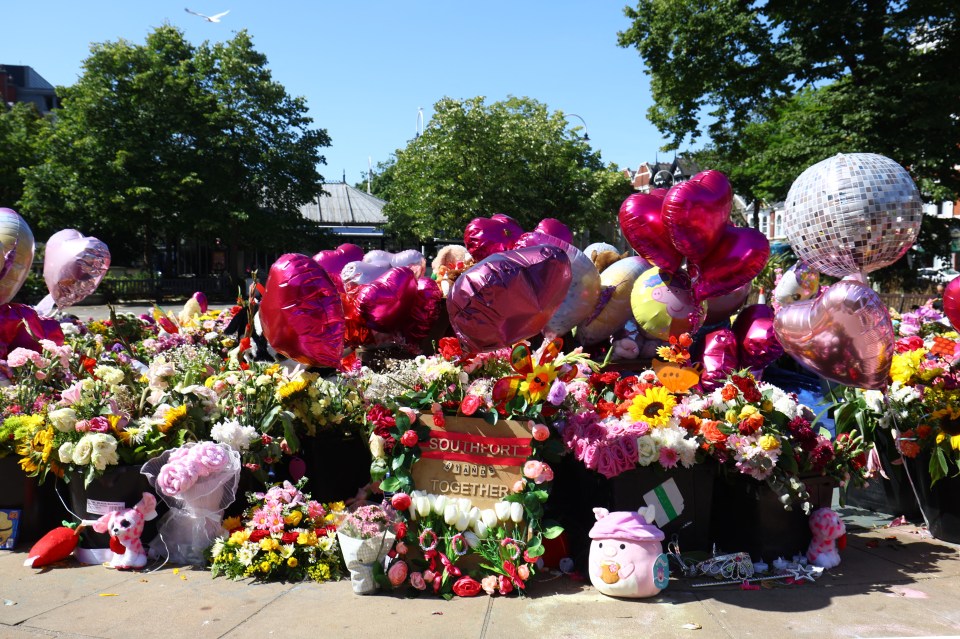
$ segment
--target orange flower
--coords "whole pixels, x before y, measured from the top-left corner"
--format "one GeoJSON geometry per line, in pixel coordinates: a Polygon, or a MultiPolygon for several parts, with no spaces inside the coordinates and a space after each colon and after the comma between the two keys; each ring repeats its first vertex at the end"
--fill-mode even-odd
{"type": "Polygon", "coordinates": [[[723,444],[727,439],[727,435],[722,432],[719,428],[719,422],[714,420],[703,420],[700,425],[700,433],[706,441],[716,444],[723,444]]]}
{"type": "Polygon", "coordinates": [[[916,435],[918,439],[926,439],[930,435],[932,431],[932,427],[926,424],[922,424],[917,427],[916,431],[916,435]]]}
{"type": "Polygon", "coordinates": [[[700,430],[701,418],[695,415],[690,415],[681,418],[679,425],[692,434],[696,434],[700,430]]]}
{"type": "Polygon", "coordinates": [[[905,440],[901,438],[899,441],[900,450],[905,457],[914,458],[920,453],[920,447],[915,441],[905,440]]]}
{"type": "Polygon", "coordinates": [[[724,401],[729,401],[737,397],[738,391],[735,385],[730,384],[726,384],[723,388],[721,392],[721,396],[724,401]]]}

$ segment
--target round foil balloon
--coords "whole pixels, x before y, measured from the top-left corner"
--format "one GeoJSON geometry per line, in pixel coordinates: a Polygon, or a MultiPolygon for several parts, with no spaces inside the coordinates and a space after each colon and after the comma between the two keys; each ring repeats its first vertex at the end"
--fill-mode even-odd
{"type": "Polygon", "coordinates": [[[754,304],[743,309],[738,315],[732,327],[739,347],[738,354],[740,365],[751,369],[755,376],[759,378],[765,368],[783,355],[784,350],[778,340],[773,326],[774,322],[774,312],[772,308],[764,304],[754,304]]]}
{"type": "Polygon", "coordinates": [[[202,291],[197,291],[192,295],[192,299],[196,301],[201,314],[208,312],[209,305],[207,297],[202,291]]]}
{"type": "Polygon", "coordinates": [[[954,328],[960,330],[960,277],[956,277],[947,284],[944,291],[942,306],[944,312],[954,328]]]}
{"type": "Polygon", "coordinates": [[[784,306],[775,314],[774,327],[777,337],[785,351],[802,364],[826,378],[853,387],[878,390],[886,387],[894,350],[894,329],[885,304],[873,290],[861,283],[851,280],[842,280],[827,288],[819,297],[784,306]]]}
{"type": "Polygon", "coordinates": [[[265,338],[275,350],[290,358],[310,366],[335,367],[339,365],[344,345],[344,313],[339,292],[326,270],[305,254],[284,254],[270,268],[266,289],[259,308],[259,316],[265,338]]]}
{"type": "Polygon", "coordinates": [[[397,253],[393,253],[382,250],[374,250],[367,252],[362,261],[369,264],[390,267],[408,267],[412,269],[416,277],[422,277],[426,271],[426,262],[425,258],[421,252],[413,249],[408,249],[397,253]]]}
{"type": "Polygon", "coordinates": [[[595,255],[607,252],[617,253],[619,256],[620,252],[618,248],[610,244],[603,242],[597,242],[591,244],[584,248],[582,252],[590,259],[593,260],[595,255]]]}
{"type": "Polygon", "coordinates": [[[564,335],[592,313],[596,305],[600,289],[600,275],[594,263],[576,247],[551,235],[540,232],[533,232],[522,235],[515,244],[515,248],[547,244],[560,247],[566,252],[571,265],[572,280],[566,296],[543,330],[548,339],[564,335]]]}
{"type": "Polygon", "coordinates": [[[653,267],[643,273],[634,284],[630,299],[633,315],[642,334],[647,337],[663,340],[667,340],[672,336],[678,336],[685,332],[694,332],[702,323],[706,310],[706,304],[697,304],[689,290],[669,275],[653,267]]]}
{"type": "Polygon", "coordinates": [[[54,234],[46,243],[43,274],[52,300],[61,310],[80,302],[91,294],[97,287],[110,266],[110,253],[106,244],[94,237],[88,237],[73,229],[65,229],[54,234]]]}
{"type": "Polygon", "coordinates": [[[894,161],[881,155],[867,153],[837,154],[806,169],[792,184],[785,203],[784,232],[799,258],[820,272],[841,278],[859,272],[867,273],[889,265],[901,258],[918,237],[922,216],[921,202],[918,190],[906,170],[894,161]]]}
{"type": "Polygon", "coordinates": [[[346,264],[339,275],[342,285],[344,291],[350,291],[358,286],[369,283],[375,280],[383,274],[389,271],[391,267],[385,264],[374,264],[361,261],[354,261],[346,264]]]}
{"type": "Polygon", "coordinates": [[[362,248],[354,244],[345,243],[332,250],[323,250],[314,255],[313,259],[325,270],[339,290],[343,291],[343,287],[341,279],[341,273],[344,267],[349,263],[355,261],[361,261],[364,257],[364,252],[362,248]]]}
{"type": "Polygon", "coordinates": [[[802,261],[798,261],[785,272],[773,291],[773,296],[778,304],[785,305],[812,298],[819,290],[820,274],[802,261]]]}
{"type": "Polygon", "coordinates": [[[712,251],[723,232],[728,222],[733,197],[733,190],[726,176],[719,171],[709,170],[697,174],[687,181],[672,187],[664,197],[662,212],[662,220],[674,249],[689,259],[696,260],[712,251]]]}
{"type": "Polygon", "coordinates": [[[605,269],[600,275],[601,286],[596,307],[592,313],[578,326],[576,335],[581,344],[594,344],[609,337],[625,326],[631,318],[630,298],[634,283],[641,274],[650,268],[650,263],[641,257],[633,256],[616,262],[605,269]]]}
{"type": "Polygon", "coordinates": [[[457,335],[471,351],[482,352],[504,347],[539,334],[566,296],[571,280],[570,262],[565,251],[559,247],[550,245],[538,245],[498,252],[486,258],[463,273],[453,285],[447,299],[447,307],[451,324],[457,335]]]}
{"type": "Polygon", "coordinates": [[[28,276],[33,259],[35,246],[34,237],[28,225],[19,214],[8,208],[0,208],[0,252],[2,252],[2,264],[0,264],[0,304],[6,304],[15,296],[28,276]]]}
{"type": "Polygon", "coordinates": [[[475,218],[466,225],[464,233],[464,244],[473,259],[478,262],[493,254],[509,249],[517,239],[525,232],[518,222],[509,216],[502,214],[495,214],[488,218],[475,218]]]}

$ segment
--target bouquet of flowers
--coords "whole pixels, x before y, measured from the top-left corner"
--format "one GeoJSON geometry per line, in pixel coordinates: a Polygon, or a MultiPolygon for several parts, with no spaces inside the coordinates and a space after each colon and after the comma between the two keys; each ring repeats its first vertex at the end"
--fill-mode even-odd
{"type": "Polygon", "coordinates": [[[244,514],[245,523],[232,528],[227,535],[216,539],[208,552],[213,577],[224,575],[235,580],[251,578],[257,581],[302,581],[308,579],[319,582],[340,578],[339,553],[333,519],[334,506],[325,507],[303,492],[304,478],[294,486],[288,482],[273,486],[264,493],[252,493],[247,497],[252,505],[244,514]]]}
{"type": "Polygon", "coordinates": [[[391,549],[395,541],[394,524],[389,514],[381,506],[370,504],[357,507],[342,520],[337,529],[337,537],[344,561],[350,573],[353,590],[356,594],[369,594],[375,591],[377,587],[374,573],[376,565],[380,563],[391,549]]]}
{"type": "Polygon", "coordinates": [[[201,565],[205,563],[204,551],[222,531],[221,521],[224,509],[234,501],[240,472],[240,454],[226,445],[205,441],[170,450],[145,463],[141,470],[170,508],[159,523],[158,530],[160,537],[168,551],[170,560],[175,563],[201,565]]]}

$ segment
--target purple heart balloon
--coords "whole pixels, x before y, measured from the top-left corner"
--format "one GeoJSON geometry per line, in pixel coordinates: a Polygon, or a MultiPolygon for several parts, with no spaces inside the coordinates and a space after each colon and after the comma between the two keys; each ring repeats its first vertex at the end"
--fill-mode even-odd
{"type": "Polygon", "coordinates": [[[384,333],[389,333],[400,329],[409,318],[410,311],[417,301],[418,279],[410,267],[395,267],[382,274],[371,282],[359,286],[354,296],[355,305],[362,320],[370,329],[384,333]]]}
{"type": "Polygon", "coordinates": [[[259,316],[265,337],[275,350],[290,358],[310,366],[339,366],[344,344],[345,321],[340,293],[325,269],[307,255],[284,254],[270,268],[266,288],[259,307],[259,316]]]}
{"type": "Polygon", "coordinates": [[[362,260],[364,256],[364,252],[362,248],[353,244],[345,243],[332,250],[324,250],[319,252],[313,256],[313,260],[323,268],[340,291],[344,290],[341,278],[341,272],[348,263],[362,260]]]}
{"type": "Polygon", "coordinates": [[[533,232],[548,234],[568,244],[573,244],[573,235],[566,224],[554,218],[545,218],[539,222],[533,232]]]}
{"type": "Polygon", "coordinates": [[[885,304],[872,289],[856,281],[842,280],[828,288],[817,298],[784,306],[777,312],[774,322],[776,334],[785,351],[804,365],[826,378],[853,387],[878,390],[887,387],[894,346],[894,329],[885,304]]]}
{"type": "Polygon", "coordinates": [[[664,198],[662,213],[663,224],[669,234],[670,240],[677,251],[688,258],[697,259],[713,250],[728,221],[733,195],[732,187],[723,173],[711,170],[702,172],[694,176],[689,180],[672,187],[664,198]]]}
{"type": "Polygon", "coordinates": [[[673,245],[662,219],[663,200],[667,190],[658,189],[648,193],[637,193],[626,198],[622,204],[619,213],[619,221],[624,237],[637,253],[648,262],[667,272],[673,273],[679,269],[683,261],[683,257],[673,245]]]}
{"type": "Polygon", "coordinates": [[[473,259],[478,262],[491,255],[511,248],[513,244],[524,232],[522,228],[516,220],[504,214],[495,214],[489,218],[476,218],[467,224],[464,233],[464,244],[473,259]]]}
{"type": "Polygon", "coordinates": [[[762,232],[751,228],[739,228],[731,225],[727,225],[706,258],[698,261],[695,269],[691,269],[691,276],[695,270],[694,292],[697,299],[702,300],[727,294],[750,282],[762,271],[768,260],[770,251],[769,241],[762,232]]]}
{"type": "Polygon", "coordinates": [[[53,301],[60,309],[64,309],[86,298],[96,289],[109,268],[111,259],[109,250],[106,244],[94,237],[88,237],[73,229],[65,229],[56,233],[46,242],[44,262],[44,278],[53,301]]]}
{"type": "Polygon", "coordinates": [[[740,365],[750,369],[758,379],[766,367],[783,355],[784,350],[778,339],[773,325],[775,315],[772,308],[764,304],[754,304],[743,309],[738,315],[732,326],[739,348],[738,354],[740,365]]]}
{"type": "Polygon", "coordinates": [[[740,365],[738,354],[737,339],[732,329],[724,328],[706,334],[702,359],[703,371],[701,375],[700,382],[703,389],[708,392],[713,390],[730,374],[738,369],[740,365]]]}
{"type": "Polygon", "coordinates": [[[447,306],[452,327],[470,351],[482,352],[504,347],[539,334],[565,297],[571,281],[571,269],[569,259],[563,249],[550,245],[538,245],[505,251],[489,256],[463,273],[453,285],[447,299],[447,306]]]}

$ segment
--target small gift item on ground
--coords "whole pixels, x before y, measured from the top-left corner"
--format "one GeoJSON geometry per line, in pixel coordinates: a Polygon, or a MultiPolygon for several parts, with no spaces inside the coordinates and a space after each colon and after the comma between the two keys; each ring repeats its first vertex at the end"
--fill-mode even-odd
{"type": "Polygon", "coordinates": [[[598,520],[589,533],[592,540],[589,559],[589,573],[592,585],[602,593],[609,596],[639,598],[655,596],[669,583],[669,566],[667,556],[662,553],[661,543],[664,537],[663,532],[650,523],[654,518],[654,507],[646,507],[637,512],[609,512],[601,507],[594,510],[598,520]]]}
{"type": "Polygon", "coordinates": [[[846,546],[846,531],[844,523],[836,512],[829,508],[822,508],[813,512],[810,517],[809,524],[813,537],[806,555],[811,564],[827,569],[832,568],[840,564],[839,550],[846,546]]]}
{"type": "Polygon", "coordinates": [[[152,494],[144,492],[141,500],[132,508],[107,513],[91,524],[93,529],[101,533],[107,533],[110,537],[110,546],[113,556],[109,563],[110,567],[122,570],[143,568],[147,562],[147,555],[140,538],[143,532],[145,522],[156,518],[156,499],[152,494]]]}

